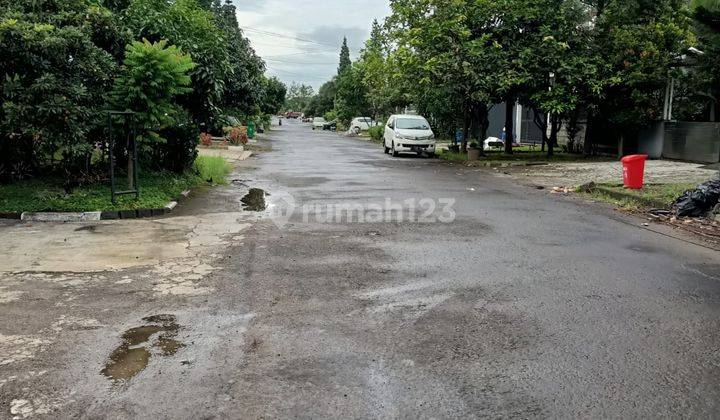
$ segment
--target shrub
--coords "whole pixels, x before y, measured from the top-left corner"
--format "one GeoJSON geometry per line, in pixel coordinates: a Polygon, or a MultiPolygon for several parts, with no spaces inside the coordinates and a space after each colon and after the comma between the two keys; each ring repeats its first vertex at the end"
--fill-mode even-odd
{"type": "MultiPolygon", "coordinates": [[[[0,7],[0,97],[0,158],[0,180],[7,181],[23,177],[41,168],[61,169],[64,175],[74,176],[87,170],[87,163],[94,148],[92,133],[104,124],[105,95],[116,67],[111,55],[94,45],[87,29],[82,26],[72,26],[75,14],[85,16],[86,5],[79,1],[71,5],[59,4],[67,20],[56,24],[36,23],[40,16],[20,11],[13,13],[3,11],[5,4],[0,7]]],[[[86,25],[84,19],[78,19],[78,25],[86,25]]],[[[35,7],[42,13],[42,2],[35,7]]],[[[26,2],[16,2],[19,9],[26,2]]]]}
{"type": "Polygon", "coordinates": [[[190,120],[172,127],[168,127],[161,131],[160,136],[166,141],[156,146],[153,159],[153,163],[157,169],[166,169],[178,173],[191,169],[197,157],[197,149],[199,134],[199,130],[190,120]]]}
{"type": "Polygon", "coordinates": [[[187,72],[196,66],[187,54],[183,54],[176,46],[167,46],[166,40],[154,43],[144,40],[141,42],[134,42],[127,46],[123,70],[116,80],[112,95],[114,104],[119,108],[135,111],[137,123],[141,130],[140,136],[146,143],[159,140],[157,132],[169,126],[175,125],[183,115],[182,109],[175,102],[177,96],[192,91],[189,87],[191,80],[187,72]]]}
{"type": "Polygon", "coordinates": [[[200,136],[200,141],[203,146],[210,147],[213,145],[212,135],[208,133],[201,133],[200,136]]]}
{"type": "Polygon", "coordinates": [[[241,126],[234,127],[226,127],[226,138],[229,143],[233,145],[247,144],[248,140],[247,127],[241,126]]]}
{"type": "Polygon", "coordinates": [[[196,159],[195,167],[197,172],[205,181],[217,184],[223,184],[227,183],[227,176],[232,170],[231,166],[226,162],[224,158],[217,156],[201,156],[196,159]]]}
{"type": "Polygon", "coordinates": [[[384,134],[384,126],[374,126],[369,128],[368,133],[373,140],[378,141],[382,141],[384,134]]]}

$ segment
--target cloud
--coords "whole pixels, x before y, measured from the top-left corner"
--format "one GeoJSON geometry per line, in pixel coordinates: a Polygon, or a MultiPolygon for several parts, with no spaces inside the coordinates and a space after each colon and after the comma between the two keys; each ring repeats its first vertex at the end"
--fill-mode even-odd
{"type": "Polygon", "coordinates": [[[341,43],[344,36],[348,37],[348,44],[351,49],[351,55],[354,59],[368,36],[373,19],[383,20],[389,12],[389,0],[347,0],[343,1],[323,0],[306,0],[299,2],[292,0],[233,0],[238,8],[238,20],[241,27],[248,28],[245,32],[259,55],[267,58],[268,74],[277,76],[286,83],[294,81],[310,84],[316,89],[336,73],[341,43]],[[302,42],[308,40],[314,42],[302,42]]]}

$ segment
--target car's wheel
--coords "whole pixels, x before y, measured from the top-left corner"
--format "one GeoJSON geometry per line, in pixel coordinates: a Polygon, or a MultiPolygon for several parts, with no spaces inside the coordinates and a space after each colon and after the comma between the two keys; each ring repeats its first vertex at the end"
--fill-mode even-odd
{"type": "Polygon", "coordinates": [[[432,159],[433,158],[437,157],[436,156],[435,152],[431,152],[433,153],[427,153],[427,157],[432,159]]]}
{"type": "Polygon", "coordinates": [[[393,141],[391,150],[393,158],[394,157],[398,157],[400,152],[396,151],[394,142],[393,141]]]}
{"type": "Polygon", "coordinates": [[[356,135],[359,135],[361,131],[360,127],[355,127],[354,126],[353,131],[356,135]]]}
{"type": "Polygon", "coordinates": [[[384,145],[383,144],[384,152],[385,154],[389,154],[390,150],[391,149],[384,145]]]}

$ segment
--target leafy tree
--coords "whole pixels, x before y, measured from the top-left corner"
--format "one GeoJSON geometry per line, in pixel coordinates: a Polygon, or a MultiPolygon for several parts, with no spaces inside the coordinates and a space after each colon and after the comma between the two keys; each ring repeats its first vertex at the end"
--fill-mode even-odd
{"type": "Polygon", "coordinates": [[[72,2],[50,1],[36,3],[0,1],[0,76],[3,80],[0,95],[0,179],[9,180],[24,176],[44,165],[55,166],[56,162],[69,177],[88,171],[95,139],[91,138],[92,133],[98,134],[104,120],[102,111],[106,106],[106,93],[111,85],[115,66],[112,56],[92,42],[97,17],[105,12],[89,0],[76,0],[72,2]]]}
{"type": "Polygon", "coordinates": [[[263,95],[265,64],[252,48],[249,41],[244,35],[237,22],[236,9],[230,0],[221,5],[219,0],[214,0],[212,7],[218,26],[224,31],[227,42],[227,55],[232,69],[226,82],[221,106],[241,115],[250,115],[258,112],[263,100],[263,95]]]}
{"type": "Polygon", "coordinates": [[[367,104],[371,111],[371,116],[377,120],[380,115],[386,115],[389,111],[391,97],[390,80],[388,76],[389,70],[387,66],[387,60],[385,48],[385,41],[382,28],[376,19],[373,23],[370,37],[365,44],[364,48],[361,52],[357,65],[362,79],[362,84],[365,92],[367,104]]]}
{"type": "Polygon", "coordinates": [[[124,65],[117,79],[112,93],[113,103],[117,108],[136,112],[136,120],[143,129],[142,138],[147,141],[158,141],[157,132],[161,129],[174,124],[184,111],[175,101],[177,97],[190,91],[191,79],[188,74],[195,66],[189,55],[185,54],[176,46],[168,46],[165,40],[154,43],[144,39],[143,42],[133,42],[127,46],[124,65]]]}
{"type": "Polygon", "coordinates": [[[595,112],[619,129],[621,137],[620,148],[624,137],[635,134],[639,128],[648,123],[662,119],[665,83],[678,71],[683,56],[692,44],[692,36],[685,6],[685,0],[628,0],[609,2],[598,20],[592,48],[601,53],[606,64],[601,70],[603,88],[594,101],[595,112]]]}
{"type": "Polygon", "coordinates": [[[557,136],[563,119],[576,121],[580,107],[583,106],[583,97],[590,94],[597,94],[603,87],[598,79],[599,65],[598,60],[599,56],[588,51],[590,36],[589,28],[583,24],[586,19],[586,11],[580,2],[573,0],[541,0],[546,4],[539,9],[542,24],[537,33],[537,38],[526,50],[525,54],[531,55],[527,67],[531,75],[526,92],[522,95],[525,103],[534,108],[536,123],[542,131],[549,155],[551,156],[557,143],[557,136]],[[551,133],[547,139],[548,127],[551,133]],[[549,128],[547,122],[549,118],[550,122],[549,128]]]}
{"type": "Polygon", "coordinates": [[[319,90],[317,95],[313,96],[304,110],[305,115],[322,115],[334,109],[337,92],[337,78],[335,77],[322,85],[319,90]]]}
{"type": "Polygon", "coordinates": [[[457,123],[462,123],[464,130],[462,149],[466,149],[472,113],[478,113],[486,130],[488,111],[493,102],[495,82],[500,76],[495,56],[499,48],[492,41],[489,30],[492,18],[491,9],[481,2],[460,0],[445,2],[434,0],[419,0],[409,3],[400,1],[392,2],[391,35],[398,46],[396,53],[412,99],[424,113],[429,114],[435,125],[448,134],[452,133],[457,123]]]}
{"type": "Polygon", "coordinates": [[[178,0],[170,2],[163,0],[132,0],[129,6],[124,12],[124,20],[132,30],[134,39],[147,39],[152,42],[167,40],[169,44],[176,45],[191,56],[196,65],[190,72],[192,80],[192,90],[181,98],[181,102],[196,122],[207,130],[217,125],[222,112],[221,107],[225,98],[226,85],[232,74],[233,68],[228,50],[227,32],[219,27],[214,13],[202,7],[194,0],[178,0]]]}
{"type": "MultiPolygon", "coordinates": [[[[141,42],[133,42],[127,46],[125,62],[121,72],[116,80],[112,95],[113,103],[117,108],[136,112],[136,123],[140,130],[137,140],[143,156],[152,156],[159,145],[166,144],[168,139],[162,137],[161,132],[178,126],[184,115],[184,110],[175,102],[175,98],[190,91],[191,78],[188,74],[195,66],[189,56],[183,53],[175,46],[167,46],[167,40],[154,43],[145,40],[141,42]]],[[[128,158],[128,187],[133,189],[133,166],[128,158]]],[[[175,131],[165,131],[175,140],[182,140],[175,137],[175,131]]],[[[177,157],[178,153],[173,153],[177,157]]]]}
{"type": "Polygon", "coordinates": [[[691,6],[696,23],[696,30],[699,40],[699,46],[702,53],[697,59],[698,63],[695,76],[695,89],[703,94],[708,96],[711,102],[709,113],[711,121],[720,121],[720,69],[720,33],[720,0],[693,0],[691,6]]]}
{"type": "Polygon", "coordinates": [[[275,77],[263,78],[263,99],[260,108],[261,112],[268,114],[276,114],[281,110],[286,98],[287,88],[282,82],[275,77]]]}
{"type": "Polygon", "coordinates": [[[361,70],[361,67],[351,64],[351,66],[343,71],[337,78],[337,92],[335,100],[335,109],[338,119],[348,125],[354,117],[363,116],[368,108],[361,70]]]}
{"type": "Polygon", "coordinates": [[[298,84],[293,82],[290,87],[287,93],[287,99],[285,105],[286,109],[294,111],[302,111],[307,107],[314,94],[313,89],[311,86],[303,84],[298,84]]]}

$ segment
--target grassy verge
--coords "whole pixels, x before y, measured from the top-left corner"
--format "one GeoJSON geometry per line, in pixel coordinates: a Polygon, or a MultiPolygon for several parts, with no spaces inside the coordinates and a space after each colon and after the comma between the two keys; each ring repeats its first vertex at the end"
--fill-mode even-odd
{"type": "Polygon", "coordinates": [[[0,186],[0,212],[28,212],[51,211],[61,212],[70,211],[97,211],[126,210],[152,208],[161,208],[174,199],[183,191],[206,183],[210,180],[217,184],[224,184],[232,168],[220,157],[198,157],[195,170],[180,174],[165,172],[141,173],[139,182],[140,186],[140,198],[136,201],[133,196],[119,197],[117,205],[111,202],[109,181],[75,188],[69,195],[63,188],[64,180],[56,178],[45,178],[28,180],[0,186]]]}
{"type": "Polygon", "coordinates": [[[666,208],[685,191],[695,187],[695,184],[679,183],[661,184],[647,185],[641,190],[635,190],[625,189],[622,185],[614,184],[597,184],[596,188],[586,191],[581,188],[576,191],[581,195],[599,201],[610,203],[626,210],[635,211],[652,208],[666,208]]]}
{"type": "Polygon", "coordinates": [[[227,177],[232,170],[232,167],[228,164],[226,160],[218,156],[201,156],[197,158],[195,165],[196,170],[202,180],[212,183],[223,185],[227,183],[227,177]]]}
{"type": "MultiPolygon", "coordinates": [[[[501,151],[485,151],[484,156],[480,156],[478,162],[486,164],[520,163],[569,162],[582,162],[605,161],[609,158],[595,157],[589,157],[579,154],[573,154],[557,152],[549,158],[546,153],[535,150],[531,150],[529,145],[514,149],[513,155],[508,155],[501,151]]],[[[453,162],[464,162],[468,160],[466,154],[453,152],[446,150],[440,150],[438,155],[442,159],[453,162]]]]}

